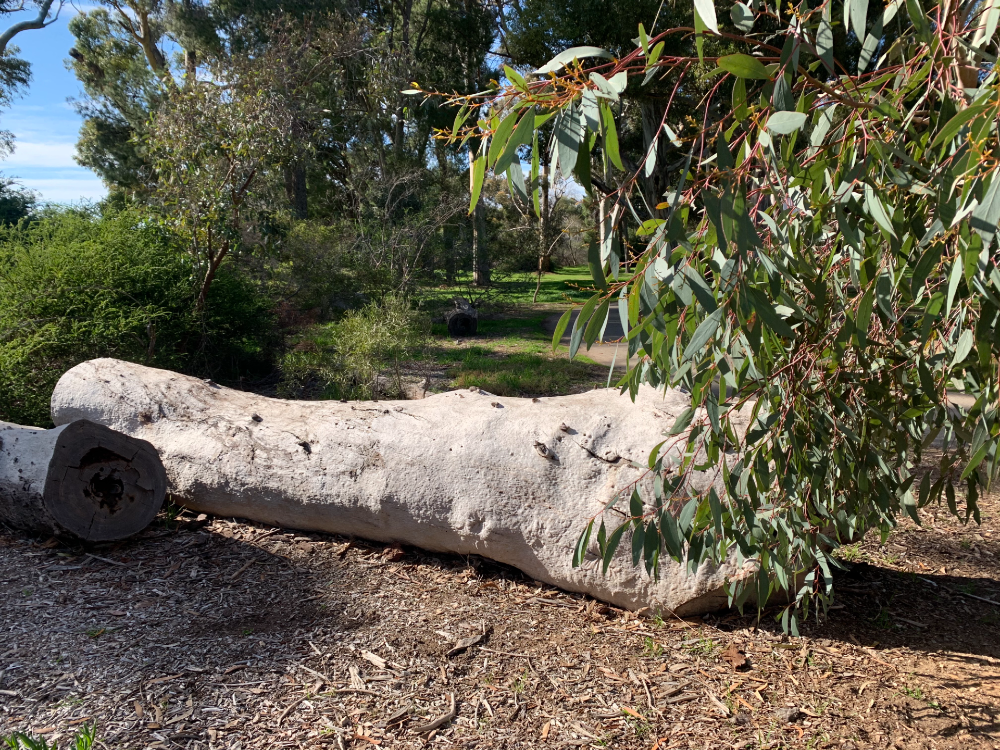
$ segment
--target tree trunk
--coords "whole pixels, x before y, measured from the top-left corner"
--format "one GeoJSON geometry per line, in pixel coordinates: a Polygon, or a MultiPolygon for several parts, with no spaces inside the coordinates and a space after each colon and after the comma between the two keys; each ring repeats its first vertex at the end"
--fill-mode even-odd
{"type": "MultiPolygon", "coordinates": [[[[397,55],[408,69],[411,63],[410,46],[410,28],[413,0],[404,0],[402,7],[401,51],[397,55]]],[[[401,94],[397,96],[398,102],[396,111],[392,142],[395,157],[399,160],[402,156],[405,132],[404,128],[405,112],[405,96],[401,94]]],[[[404,80],[409,81],[411,76],[407,75],[404,80]]]]}
{"type": "Polygon", "coordinates": [[[19,528],[96,542],[123,539],[140,531],[150,523],[162,506],[166,490],[166,474],[155,449],[146,441],[127,436],[90,421],[75,420],[49,431],[0,422],[0,520],[19,528]]]}
{"type": "MultiPolygon", "coordinates": [[[[734,562],[717,569],[706,564],[693,576],[672,561],[660,564],[658,580],[632,566],[628,532],[606,575],[602,575],[594,539],[582,567],[571,566],[575,545],[588,520],[603,513],[610,534],[624,519],[620,510],[602,511],[611,498],[651,479],[645,469],[648,453],[691,401],[687,395],[641,387],[635,404],[613,389],[542,399],[496,397],[475,389],[438,394],[418,401],[344,402],[282,401],[224,388],[202,380],[108,358],[78,364],[61,378],[52,397],[53,418],[58,424],[87,417],[153,443],[163,459],[173,499],[195,510],[280,525],[409,544],[430,550],[482,555],[518,568],[532,578],[629,608],[648,607],[689,615],[724,607],[723,580],[737,572],[734,562]]],[[[698,477],[699,489],[718,479],[715,473],[698,477]]]]}
{"type": "Polygon", "coordinates": [[[446,223],[442,228],[445,257],[445,268],[446,284],[450,286],[454,285],[457,273],[457,262],[455,250],[454,231],[450,223],[446,223]]]}
{"type": "MultiPolygon", "coordinates": [[[[661,203],[664,196],[668,194],[676,180],[677,173],[668,168],[672,147],[669,139],[661,131],[661,124],[666,105],[663,101],[655,98],[641,102],[640,110],[643,133],[644,155],[655,141],[656,145],[656,162],[652,173],[642,178],[641,184],[649,206],[654,207],[661,203]]],[[[666,218],[668,210],[652,208],[654,218],[666,218]]]]}
{"type": "Polygon", "coordinates": [[[543,272],[542,262],[542,258],[540,255],[538,262],[538,266],[536,278],[536,285],[533,296],[532,300],[533,304],[537,303],[540,290],[541,283],[543,272]]]}
{"type": "Polygon", "coordinates": [[[542,162],[540,179],[541,197],[538,226],[538,267],[535,291],[533,297],[533,303],[537,303],[543,273],[546,269],[550,248],[548,238],[550,232],[549,227],[549,165],[547,160],[542,162]]]}
{"type": "Polygon", "coordinates": [[[303,220],[308,219],[308,198],[305,167],[301,164],[296,164],[285,168],[284,177],[286,193],[292,212],[296,219],[303,220]]]}
{"type": "MultiPolygon", "coordinates": [[[[442,240],[444,251],[445,281],[449,286],[454,284],[457,271],[457,265],[455,253],[454,229],[450,221],[442,226],[442,240]]],[[[436,158],[440,172],[440,180],[443,191],[447,192],[451,190],[447,147],[442,140],[434,139],[434,146],[436,158]]]]}
{"type": "MultiPolygon", "coordinates": [[[[473,209],[472,218],[472,242],[473,286],[488,286],[490,282],[489,266],[485,240],[484,219],[480,200],[473,209]]],[[[470,147],[469,155],[470,195],[474,188],[474,156],[470,147]]]]}

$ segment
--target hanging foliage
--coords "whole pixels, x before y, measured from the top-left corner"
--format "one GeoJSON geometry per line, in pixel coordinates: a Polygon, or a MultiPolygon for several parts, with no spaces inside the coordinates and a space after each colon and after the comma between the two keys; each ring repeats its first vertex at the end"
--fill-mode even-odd
{"type": "MultiPolygon", "coordinates": [[[[1000,297],[997,239],[1000,204],[997,128],[1000,82],[994,67],[1000,0],[922,6],[918,0],[891,0],[880,13],[865,0],[800,4],[793,9],[760,1],[732,6],[731,24],[720,23],[712,0],[695,0],[695,27],[637,32],[636,48],[620,59],[591,46],[569,49],[527,76],[508,68],[504,82],[478,97],[449,97],[462,108],[447,138],[477,147],[477,182],[489,167],[518,170],[514,152],[548,148],[551,165],[592,193],[591,159],[615,176],[602,188],[609,230],[590,258],[596,292],[573,322],[571,354],[601,337],[608,315],[619,315],[634,362],[618,385],[634,395],[640,382],[689,391],[692,405],[648,457],[657,478],[653,497],[622,496],[629,518],[617,529],[585,527],[576,564],[586,564],[588,548],[607,561],[622,542],[653,576],[662,554],[696,566],[732,556],[755,567],[756,575],[728,583],[731,604],[741,606],[752,594],[761,605],[778,589],[793,595],[779,617],[793,633],[812,603],[825,609],[833,592],[834,548],[876,528],[885,537],[903,514],[919,523],[921,507],[942,502],[963,519],[978,519],[977,500],[1000,467],[997,412],[1000,297]],[[695,118],[680,119],[666,106],[657,138],[669,139],[678,162],[676,186],[655,206],[647,205],[637,183],[656,166],[657,143],[626,172],[616,136],[617,104],[624,94],[659,81],[672,81],[676,92],[704,91],[695,118]],[[688,474],[708,468],[719,472],[715,486],[699,494],[689,487],[688,474]],[[686,56],[663,56],[664,40],[678,34],[693,42],[686,56]],[[742,434],[731,423],[737,409],[751,410],[751,427],[742,434]],[[636,238],[631,257],[613,240],[624,230],[636,238]],[[665,461],[666,448],[679,442],[687,446],[679,463],[665,461]],[[948,396],[958,389],[975,398],[971,408],[958,407],[948,396]],[[555,117],[550,140],[534,137],[543,121],[555,117]],[[712,58],[720,40],[736,52],[712,58]],[[856,38],[861,51],[833,41],[856,38]],[[934,443],[933,471],[925,458],[934,443]]],[[[556,341],[568,327],[568,314],[556,330],[556,341]]]]}

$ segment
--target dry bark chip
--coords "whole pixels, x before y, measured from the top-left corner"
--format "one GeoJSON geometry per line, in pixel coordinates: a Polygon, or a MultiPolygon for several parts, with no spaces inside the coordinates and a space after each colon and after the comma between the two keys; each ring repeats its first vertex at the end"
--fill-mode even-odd
{"type": "Polygon", "coordinates": [[[454,647],[447,652],[446,656],[450,658],[459,654],[471,647],[482,643],[490,633],[492,629],[488,629],[483,632],[469,638],[459,640],[455,643],[454,647]]]}
{"type": "Polygon", "coordinates": [[[801,714],[800,709],[793,707],[783,707],[775,710],[775,714],[776,718],[785,723],[791,723],[797,720],[801,714]]]}

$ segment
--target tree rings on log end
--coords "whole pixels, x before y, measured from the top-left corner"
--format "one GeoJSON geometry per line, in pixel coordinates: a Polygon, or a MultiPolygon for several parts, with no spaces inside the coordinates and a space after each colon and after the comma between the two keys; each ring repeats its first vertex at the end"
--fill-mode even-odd
{"type": "Polygon", "coordinates": [[[161,508],[166,494],[166,475],[158,454],[149,442],[124,435],[101,425],[84,420],[69,423],[58,437],[48,471],[43,500],[47,510],[58,524],[69,533],[88,541],[111,541],[125,538],[140,531],[150,524],[161,508]]]}

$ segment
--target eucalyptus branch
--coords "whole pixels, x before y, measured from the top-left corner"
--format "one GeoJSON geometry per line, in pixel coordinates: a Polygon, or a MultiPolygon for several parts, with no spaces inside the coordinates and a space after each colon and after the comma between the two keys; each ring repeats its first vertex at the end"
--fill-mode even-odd
{"type": "Polygon", "coordinates": [[[34,18],[13,24],[0,35],[0,55],[4,55],[9,44],[17,34],[25,31],[42,29],[57,21],[66,0],[59,0],[58,6],[52,19],[47,19],[55,0],[41,0],[38,15],[34,18]]]}

